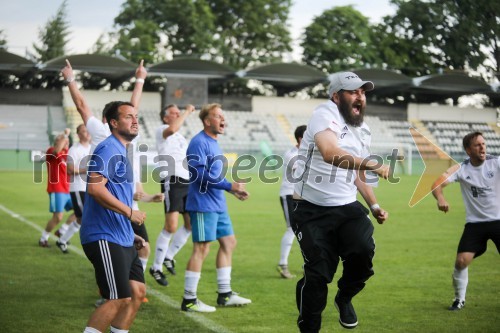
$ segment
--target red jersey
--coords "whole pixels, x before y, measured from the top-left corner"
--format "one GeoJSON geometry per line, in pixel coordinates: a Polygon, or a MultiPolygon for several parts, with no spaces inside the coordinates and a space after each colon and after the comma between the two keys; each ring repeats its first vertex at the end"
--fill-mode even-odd
{"type": "Polygon", "coordinates": [[[55,154],[54,151],[54,147],[50,147],[46,153],[46,163],[48,172],[48,176],[47,193],[69,193],[69,176],[67,173],[67,149],[62,149],[59,153],[55,154]]]}

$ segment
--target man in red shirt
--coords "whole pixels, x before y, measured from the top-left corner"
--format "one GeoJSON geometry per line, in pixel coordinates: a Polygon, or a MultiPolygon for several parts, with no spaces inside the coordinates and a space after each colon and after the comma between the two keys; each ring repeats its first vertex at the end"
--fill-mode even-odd
{"type": "MultiPolygon", "coordinates": [[[[48,178],[47,191],[49,195],[50,205],[50,212],[53,213],[45,228],[39,241],[39,246],[44,247],[49,247],[48,241],[51,231],[62,221],[64,210],[68,211],[72,209],[71,199],[69,193],[69,185],[66,162],[69,145],[69,129],[65,129],[64,133],[60,134],[55,138],[53,146],[49,147],[46,153],[46,161],[48,173],[48,178]]],[[[76,215],[72,214],[68,217],[68,221],[74,221],[76,215]]]]}

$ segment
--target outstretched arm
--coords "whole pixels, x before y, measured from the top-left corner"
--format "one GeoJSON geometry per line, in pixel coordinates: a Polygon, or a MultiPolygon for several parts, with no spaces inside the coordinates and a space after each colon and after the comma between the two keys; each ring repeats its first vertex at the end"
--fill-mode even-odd
{"type": "Polygon", "coordinates": [[[144,61],[145,60],[141,60],[139,65],[137,69],[136,68],[135,76],[136,80],[135,81],[134,88],[130,102],[134,105],[135,109],[138,111],[142,94],[143,87],[144,85],[144,81],[147,75],[147,72],[143,65],[144,61]]]}
{"type": "Polygon", "coordinates": [[[373,187],[367,184],[358,176],[354,182],[357,187],[359,192],[369,207],[371,212],[376,219],[379,224],[383,224],[387,219],[389,214],[377,204],[377,200],[373,191],[373,187]]]}
{"type": "Polygon", "coordinates": [[[88,119],[93,116],[93,114],[85,99],[83,95],[79,90],[74,76],[73,70],[70,63],[68,59],[66,59],[66,65],[61,71],[62,76],[63,74],[64,79],[68,85],[69,90],[73,101],[78,111],[81,116],[84,123],[87,124],[88,119]]]}
{"type": "Polygon", "coordinates": [[[449,205],[444,196],[443,189],[446,186],[450,183],[447,179],[451,175],[459,169],[460,165],[458,164],[451,167],[436,180],[433,184],[431,188],[433,196],[436,198],[438,207],[439,210],[445,212],[445,213],[449,211],[449,205]]]}
{"type": "Polygon", "coordinates": [[[195,107],[193,105],[189,104],[190,105],[187,105],[184,112],[177,118],[170,123],[168,127],[164,130],[162,134],[164,139],[177,132],[181,127],[186,119],[191,113],[195,111],[195,107]]]}

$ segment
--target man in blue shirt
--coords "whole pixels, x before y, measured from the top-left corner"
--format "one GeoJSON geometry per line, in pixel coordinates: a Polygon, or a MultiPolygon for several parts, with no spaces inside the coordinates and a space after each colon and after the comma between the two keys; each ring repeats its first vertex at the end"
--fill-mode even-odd
{"type": "Polygon", "coordinates": [[[217,141],[218,135],[224,133],[225,125],[225,119],[220,105],[215,103],[203,106],[199,116],[203,124],[203,130],[192,138],[187,150],[187,158],[190,177],[186,208],[190,215],[192,228],[193,252],[187,266],[185,274],[185,284],[184,295],[181,310],[199,312],[214,312],[216,308],[205,304],[197,299],[197,288],[201,275],[201,269],[204,261],[209,252],[210,243],[218,239],[219,247],[216,260],[218,292],[217,304],[223,306],[239,306],[248,304],[252,301],[242,297],[233,292],[230,286],[232,262],[232,254],[236,245],[236,240],[227,209],[224,190],[231,193],[241,200],[246,200],[249,194],[245,189],[245,184],[226,181],[223,172],[225,159],[217,141]]]}
{"type": "Polygon", "coordinates": [[[85,253],[94,266],[96,279],[102,295],[107,301],[93,312],[87,324],[85,333],[105,332],[111,324],[111,332],[128,332],[146,292],[143,270],[136,249],[143,245],[144,239],[134,234],[130,221],[142,225],[146,217],[145,213],[138,210],[132,210],[133,190],[134,185],[131,161],[127,159],[126,146],[138,135],[138,124],[137,111],[130,102],[114,102],[109,105],[105,115],[112,134],[97,146],[90,160],[88,168],[87,189],[80,233],[81,242],[85,253]]]}

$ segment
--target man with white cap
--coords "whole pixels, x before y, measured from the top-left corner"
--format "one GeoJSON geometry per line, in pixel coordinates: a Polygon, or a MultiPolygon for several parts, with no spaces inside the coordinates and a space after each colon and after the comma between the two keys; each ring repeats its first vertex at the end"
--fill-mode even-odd
{"type": "Polygon", "coordinates": [[[375,245],[372,237],[374,228],[369,217],[369,210],[356,200],[357,192],[361,194],[377,221],[381,224],[388,218],[388,213],[379,206],[371,186],[376,177],[365,174],[365,170],[370,170],[381,177],[387,179],[389,175],[389,167],[368,156],[372,133],[363,120],[366,104],[365,91],[373,90],[374,84],[369,81],[363,81],[353,72],[342,72],[331,75],[328,90],[329,100],[316,108],[308,124],[299,148],[299,156],[294,174],[296,183],[294,189],[293,211],[291,217],[292,227],[299,243],[304,260],[304,276],[297,284],[296,294],[297,306],[299,311],[298,326],[301,332],[319,332],[321,325],[321,315],[327,303],[328,285],[332,280],[341,259],[343,264],[343,273],[338,282],[338,291],[334,301],[340,315],[339,322],[344,328],[354,328],[358,325],[357,317],[351,302],[352,298],[363,289],[368,278],[373,275],[372,263],[375,245]]]}

